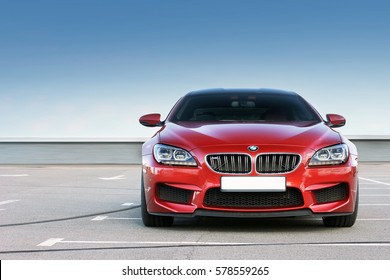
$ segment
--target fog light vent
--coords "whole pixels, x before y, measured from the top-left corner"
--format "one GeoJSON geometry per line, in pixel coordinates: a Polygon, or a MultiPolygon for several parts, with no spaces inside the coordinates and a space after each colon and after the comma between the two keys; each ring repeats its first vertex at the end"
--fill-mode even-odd
{"type": "Polygon", "coordinates": [[[338,201],[346,199],[348,196],[348,186],[346,183],[342,183],[335,186],[318,190],[313,191],[317,203],[326,203],[338,201]]]}
{"type": "Polygon", "coordinates": [[[171,202],[184,204],[188,204],[191,200],[192,195],[193,191],[172,187],[164,184],[159,184],[157,187],[157,195],[160,200],[171,202]]]}

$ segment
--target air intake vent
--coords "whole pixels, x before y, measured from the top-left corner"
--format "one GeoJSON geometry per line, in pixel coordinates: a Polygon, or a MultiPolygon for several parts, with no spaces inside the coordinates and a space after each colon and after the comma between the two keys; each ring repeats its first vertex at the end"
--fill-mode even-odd
{"type": "Polygon", "coordinates": [[[300,155],[294,154],[262,154],[257,157],[256,162],[256,171],[261,174],[265,174],[284,173],[290,172],[297,168],[300,162],[300,155]]]}
{"type": "Polygon", "coordinates": [[[157,187],[157,194],[158,198],[165,201],[184,204],[188,204],[191,200],[192,195],[193,191],[176,188],[163,184],[159,184],[157,187]]]}
{"type": "Polygon", "coordinates": [[[206,160],[210,168],[215,171],[220,173],[235,174],[246,174],[251,172],[251,156],[244,154],[214,154],[206,156],[206,160]]]}
{"type": "Polygon", "coordinates": [[[347,198],[348,196],[348,185],[344,183],[331,187],[318,190],[313,191],[316,199],[317,203],[326,203],[343,200],[347,198]]]}
{"type": "Polygon", "coordinates": [[[205,195],[204,201],[204,205],[210,207],[233,208],[273,208],[294,207],[298,207],[304,204],[303,198],[300,190],[296,188],[287,188],[286,192],[223,192],[218,188],[212,188],[207,191],[205,195]]]}

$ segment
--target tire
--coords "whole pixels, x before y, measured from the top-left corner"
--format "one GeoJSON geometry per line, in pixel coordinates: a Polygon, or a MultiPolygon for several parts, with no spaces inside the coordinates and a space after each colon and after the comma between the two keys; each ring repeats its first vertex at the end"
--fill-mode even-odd
{"type": "Polygon", "coordinates": [[[359,187],[358,187],[354,212],[352,214],[348,215],[329,217],[323,217],[323,222],[326,227],[352,227],[354,224],[356,220],[358,212],[359,198],[359,187]]]}
{"type": "Polygon", "coordinates": [[[141,175],[141,211],[143,224],[147,227],[167,227],[172,226],[174,219],[173,217],[165,216],[152,215],[148,213],[147,209],[145,193],[143,179],[143,175],[141,175]]]}

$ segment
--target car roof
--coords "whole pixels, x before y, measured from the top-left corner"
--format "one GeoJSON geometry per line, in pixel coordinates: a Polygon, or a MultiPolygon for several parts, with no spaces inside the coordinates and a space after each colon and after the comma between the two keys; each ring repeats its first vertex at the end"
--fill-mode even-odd
{"type": "Polygon", "coordinates": [[[257,89],[253,88],[213,88],[209,89],[205,89],[188,92],[190,93],[186,94],[191,96],[195,95],[199,95],[218,94],[274,94],[283,95],[298,96],[298,94],[294,92],[290,91],[282,90],[278,89],[260,88],[257,89]]]}

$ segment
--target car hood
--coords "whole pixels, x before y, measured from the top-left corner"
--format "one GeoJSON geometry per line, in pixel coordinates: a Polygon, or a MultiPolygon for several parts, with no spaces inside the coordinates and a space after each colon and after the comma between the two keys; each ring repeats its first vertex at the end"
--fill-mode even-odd
{"type": "Polygon", "coordinates": [[[213,123],[184,122],[172,123],[170,122],[165,124],[158,134],[160,143],[166,144],[183,148],[190,151],[197,148],[211,146],[234,145],[268,145],[297,146],[309,148],[315,150],[341,142],[341,138],[338,132],[334,131],[323,123],[302,122],[298,123],[279,123],[275,124],[267,123],[223,123],[219,122],[213,123]]]}

